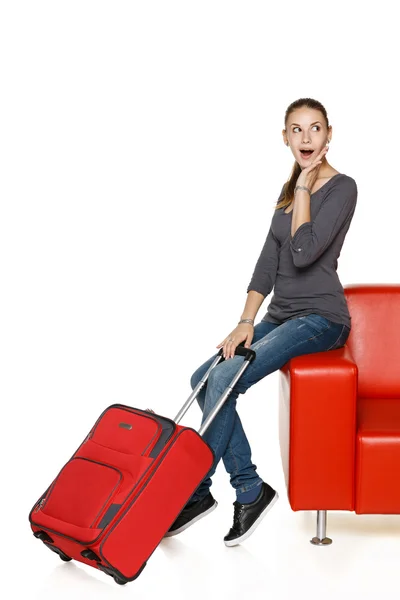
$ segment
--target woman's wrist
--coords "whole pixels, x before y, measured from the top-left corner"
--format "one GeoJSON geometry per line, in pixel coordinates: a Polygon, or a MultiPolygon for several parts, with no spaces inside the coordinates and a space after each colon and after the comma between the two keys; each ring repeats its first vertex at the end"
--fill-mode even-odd
{"type": "Polygon", "coordinates": [[[238,323],[238,325],[245,323],[248,323],[254,326],[254,319],[248,318],[244,318],[246,319],[241,319],[238,323]]]}
{"type": "Polygon", "coordinates": [[[295,194],[297,190],[302,190],[307,191],[311,196],[311,189],[304,185],[297,185],[294,190],[294,192],[295,194]]]}

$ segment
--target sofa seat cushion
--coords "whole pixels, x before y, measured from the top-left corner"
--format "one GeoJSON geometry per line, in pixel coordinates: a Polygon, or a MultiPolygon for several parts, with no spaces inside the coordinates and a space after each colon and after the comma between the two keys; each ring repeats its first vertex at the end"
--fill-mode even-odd
{"type": "Polygon", "coordinates": [[[356,467],[355,496],[355,512],[359,514],[400,514],[400,453],[400,398],[358,398],[357,403],[356,467]]]}

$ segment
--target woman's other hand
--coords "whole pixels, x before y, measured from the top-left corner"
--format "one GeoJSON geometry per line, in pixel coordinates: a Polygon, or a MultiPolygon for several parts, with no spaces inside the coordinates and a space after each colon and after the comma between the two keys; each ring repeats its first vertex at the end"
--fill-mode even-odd
{"type": "Polygon", "coordinates": [[[254,334],[254,326],[248,323],[246,323],[237,326],[221,343],[217,345],[217,349],[223,347],[223,355],[225,359],[232,358],[235,356],[235,349],[241,342],[245,341],[245,348],[250,348],[251,342],[253,338],[254,334]]]}

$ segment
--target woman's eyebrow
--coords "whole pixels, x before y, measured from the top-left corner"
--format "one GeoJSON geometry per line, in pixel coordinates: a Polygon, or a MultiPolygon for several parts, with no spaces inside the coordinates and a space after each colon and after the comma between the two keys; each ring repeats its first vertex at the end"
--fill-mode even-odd
{"type": "MultiPolygon", "coordinates": [[[[296,123],[291,123],[291,126],[295,125],[298,126],[302,126],[296,123]]],[[[315,124],[319,123],[321,122],[317,121],[313,123],[312,122],[311,126],[315,124]]]]}

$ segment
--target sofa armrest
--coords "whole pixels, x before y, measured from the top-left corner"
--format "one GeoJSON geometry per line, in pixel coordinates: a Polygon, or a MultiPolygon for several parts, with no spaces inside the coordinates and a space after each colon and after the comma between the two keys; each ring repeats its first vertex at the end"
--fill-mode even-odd
{"type": "Polygon", "coordinates": [[[356,413],[358,369],[347,345],[339,349],[303,355],[291,359],[279,370],[279,432],[281,455],[290,506],[294,510],[354,510],[354,488],[356,413]]]}

